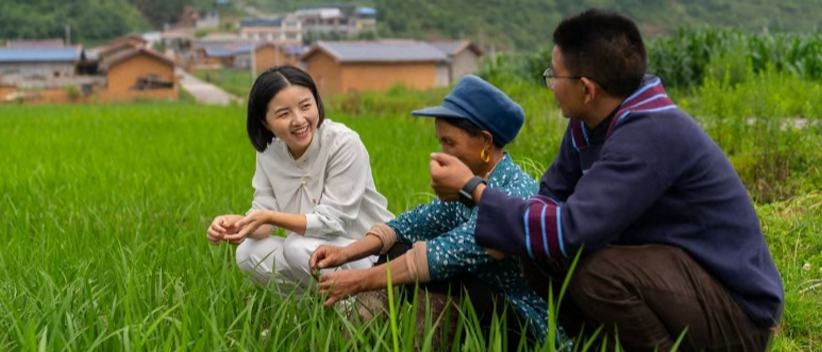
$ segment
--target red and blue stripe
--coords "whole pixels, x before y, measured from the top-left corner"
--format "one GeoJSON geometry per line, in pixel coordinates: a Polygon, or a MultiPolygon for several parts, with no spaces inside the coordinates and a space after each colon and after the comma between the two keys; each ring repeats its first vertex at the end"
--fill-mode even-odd
{"type": "Polygon", "coordinates": [[[616,126],[622,123],[632,114],[647,112],[655,112],[678,108],[668,96],[661,82],[661,78],[655,77],[644,81],[641,87],[634,93],[622,102],[610,124],[606,134],[606,138],[611,135],[616,126]]]}
{"type": "Polygon", "coordinates": [[[530,258],[537,260],[555,257],[566,256],[562,235],[561,214],[561,204],[547,196],[537,195],[529,199],[527,208],[523,218],[524,224],[526,249],[530,258]]]}

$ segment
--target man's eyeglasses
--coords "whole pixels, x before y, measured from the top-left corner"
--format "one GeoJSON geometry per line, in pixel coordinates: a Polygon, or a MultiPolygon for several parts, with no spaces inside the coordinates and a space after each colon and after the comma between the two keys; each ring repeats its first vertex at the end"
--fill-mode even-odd
{"type": "Polygon", "coordinates": [[[553,89],[553,87],[552,83],[554,79],[579,79],[583,77],[581,76],[557,76],[555,75],[552,67],[547,67],[543,73],[544,83],[546,87],[553,89]]]}

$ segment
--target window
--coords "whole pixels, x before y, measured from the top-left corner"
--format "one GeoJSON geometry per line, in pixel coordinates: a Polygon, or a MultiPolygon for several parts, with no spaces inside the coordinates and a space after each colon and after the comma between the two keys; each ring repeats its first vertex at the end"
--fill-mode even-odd
{"type": "Polygon", "coordinates": [[[162,78],[155,74],[149,74],[144,76],[140,76],[137,80],[136,84],[131,88],[134,90],[141,90],[164,89],[174,88],[174,83],[170,81],[166,81],[162,79],[162,78]]]}

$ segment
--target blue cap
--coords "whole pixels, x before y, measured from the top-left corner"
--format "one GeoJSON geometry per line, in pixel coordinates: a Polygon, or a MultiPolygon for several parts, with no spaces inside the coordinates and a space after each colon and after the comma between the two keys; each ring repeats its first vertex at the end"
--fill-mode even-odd
{"type": "Polygon", "coordinates": [[[503,92],[489,83],[474,75],[466,75],[459,81],[440,106],[430,107],[411,112],[415,116],[424,116],[448,119],[466,119],[481,128],[490,132],[498,145],[505,145],[514,139],[522,126],[524,121],[524,114],[523,109],[503,92]]]}

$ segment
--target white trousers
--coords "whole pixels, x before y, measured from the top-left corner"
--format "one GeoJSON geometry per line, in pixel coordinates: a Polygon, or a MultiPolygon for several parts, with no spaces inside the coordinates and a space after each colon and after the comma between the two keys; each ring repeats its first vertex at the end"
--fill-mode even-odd
{"type": "MultiPolygon", "coordinates": [[[[301,293],[315,283],[309,265],[310,256],[316,248],[323,244],[329,244],[337,246],[345,246],[355,241],[347,238],[328,239],[291,234],[286,237],[270,236],[261,240],[247,238],[236,248],[236,261],[241,270],[249,274],[255,283],[262,286],[275,285],[277,290],[284,295],[292,293],[301,293]]],[[[342,265],[339,270],[346,269],[362,269],[371,267],[376,260],[376,256],[371,256],[342,265]]],[[[323,272],[337,270],[337,268],[323,269],[323,272]]]]}

